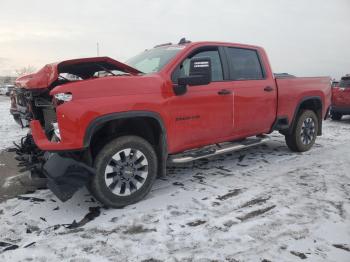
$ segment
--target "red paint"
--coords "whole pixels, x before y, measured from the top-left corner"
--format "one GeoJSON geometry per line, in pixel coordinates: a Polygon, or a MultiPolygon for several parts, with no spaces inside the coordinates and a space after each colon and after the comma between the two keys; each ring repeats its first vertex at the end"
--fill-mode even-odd
{"type": "MultiPolygon", "coordinates": [[[[270,132],[277,116],[286,116],[291,121],[300,102],[307,97],[319,97],[323,103],[322,113],[324,117],[330,104],[331,95],[329,78],[300,78],[274,79],[266,53],[262,48],[255,46],[214,42],[189,43],[158,73],[146,75],[138,75],[137,69],[127,68],[133,76],[107,77],[74,82],[55,87],[50,94],[69,92],[73,94],[73,100],[57,106],[57,116],[62,138],[60,143],[49,142],[46,137],[39,122],[35,120],[31,122],[31,127],[36,144],[43,150],[67,150],[83,148],[83,140],[88,125],[97,117],[117,112],[142,111],[157,112],[160,116],[166,129],[167,135],[168,150],[170,154],[193,148],[215,143],[227,141],[270,132]],[[177,65],[190,53],[198,47],[215,45],[255,49],[259,54],[266,71],[266,79],[262,80],[231,81],[213,82],[208,85],[188,87],[188,92],[181,96],[176,96],[173,91],[173,85],[171,81],[171,74],[177,65]],[[200,116],[189,121],[176,121],[176,118],[186,116],[200,116]],[[220,96],[217,92],[222,89],[232,90],[232,95],[220,96]],[[271,93],[263,90],[268,86],[272,88],[271,93]]],[[[46,66],[36,74],[21,78],[17,81],[18,85],[29,89],[40,88],[47,88],[57,76],[58,65],[78,60],[71,60],[46,66]]],[[[107,58],[103,58],[123,66],[120,62],[107,58]]]]}
{"type": "Polygon", "coordinates": [[[44,67],[36,73],[27,75],[21,77],[16,80],[16,87],[23,87],[27,89],[39,89],[48,87],[58,78],[58,74],[59,68],[66,67],[74,64],[94,62],[108,63],[125,70],[130,73],[135,75],[141,72],[129,66],[118,61],[112,59],[108,57],[95,57],[91,58],[87,58],[68,60],[61,62],[49,64],[44,67]]]}
{"type": "Polygon", "coordinates": [[[332,107],[337,107],[335,108],[343,109],[350,112],[350,85],[349,81],[350,77],[343,77],[341,82],[339,84],[332,88],[332,107]],[[346,84],[343,82],[346,78],[347,79],[347,83],[346,84]]]}

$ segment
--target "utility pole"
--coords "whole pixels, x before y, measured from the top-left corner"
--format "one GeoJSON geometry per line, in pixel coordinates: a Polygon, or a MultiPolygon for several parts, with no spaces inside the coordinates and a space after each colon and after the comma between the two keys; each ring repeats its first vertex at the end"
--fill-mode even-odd
{"type": "Polygon", "coordinates": [[[96,52],[97,50],[97,57],[99,57],[99,44],[98,41],[96,45],[97,49],[96,52]]]}

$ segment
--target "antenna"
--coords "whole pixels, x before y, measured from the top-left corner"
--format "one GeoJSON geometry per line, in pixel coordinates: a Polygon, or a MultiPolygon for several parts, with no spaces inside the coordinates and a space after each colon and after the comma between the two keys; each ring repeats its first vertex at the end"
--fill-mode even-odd
{"type": "Polygon", "coordinates": [[[99,42],[96,43],[96,46],[97,50],[96,48],[97,54],[98,58],[99,56],[99,42]]]}

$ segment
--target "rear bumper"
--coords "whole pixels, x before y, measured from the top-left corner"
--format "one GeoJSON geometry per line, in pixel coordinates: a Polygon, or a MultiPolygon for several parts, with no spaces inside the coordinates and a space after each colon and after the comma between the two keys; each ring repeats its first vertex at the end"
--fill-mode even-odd
{"type": "Polygon", "coordinates": [[[331,113],[334,112],[346,115],[349,115],[350,113],[350,106],[348,107],[342,107],[332,106],[331,109],[331,113]]]}
{"type": "Polygon", "coordinates": [[[35,143],[41,150],[46,151],[52,152],[63,151],[75,151],[82,150],[82,148],[77,148],[75,144],[74,143],[66,142],[63,140],[59,142],[55,142],[49,141],[39,121],[37,120],[33,120],[30,122],[30,126],[33,138],[35,143]]]}

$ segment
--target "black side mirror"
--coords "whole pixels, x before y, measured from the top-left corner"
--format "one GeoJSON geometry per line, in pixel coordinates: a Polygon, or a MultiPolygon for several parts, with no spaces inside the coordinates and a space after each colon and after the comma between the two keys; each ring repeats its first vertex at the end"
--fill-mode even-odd
{"type": "Polygon", "coordinates": [[[176,88],[174,90],[177,95],[179,95],[184,94],[187,90],[187,86],[206,85],[210,83],[211,81],[211,59],[208,57],[200,57],[198,58],[192,58],[190,62],[190,65],[189,76],[185,77],[179,77],[178,80],[178,84],[176,88]]]}

